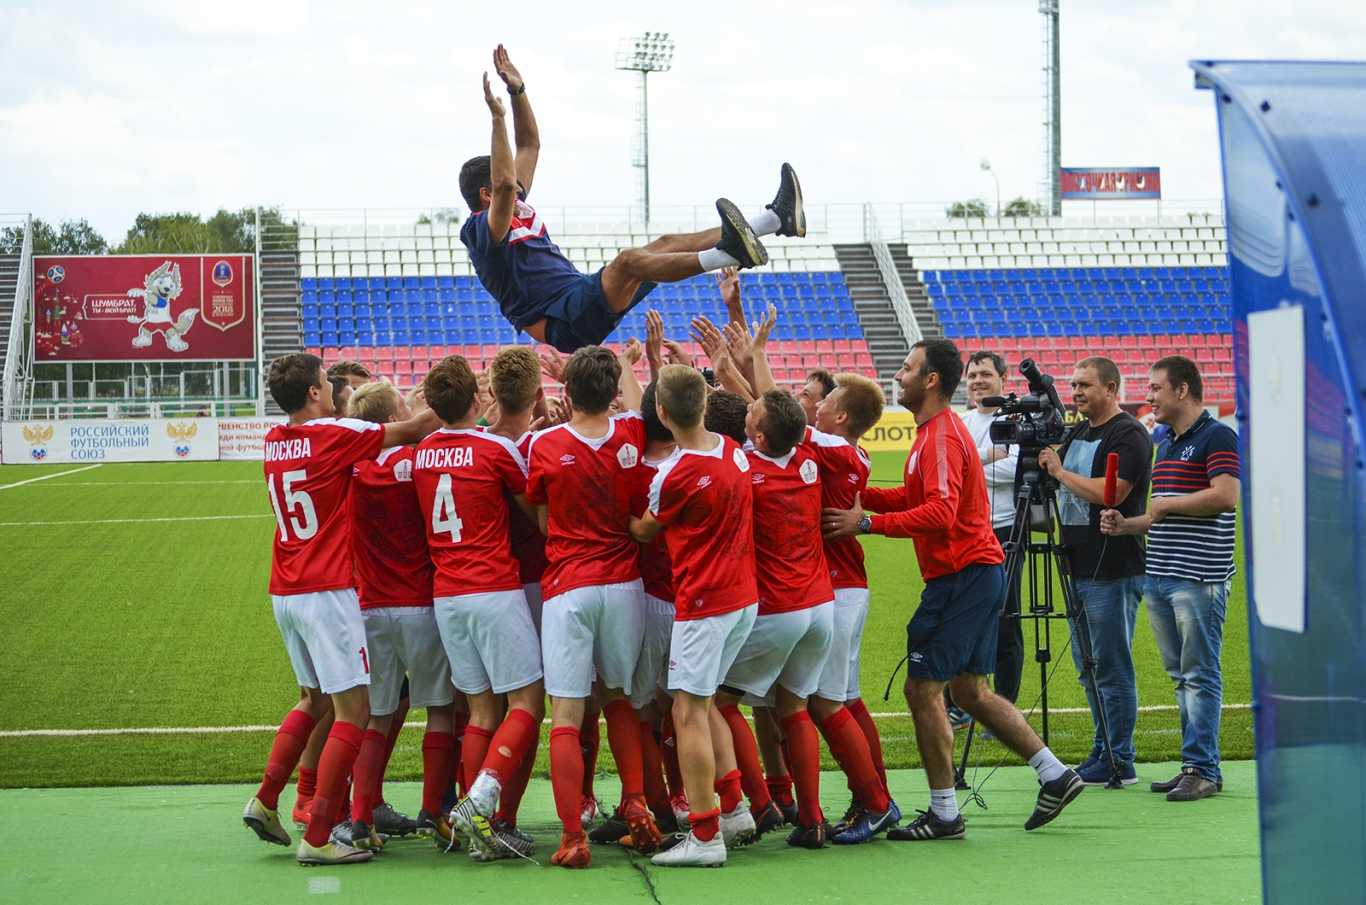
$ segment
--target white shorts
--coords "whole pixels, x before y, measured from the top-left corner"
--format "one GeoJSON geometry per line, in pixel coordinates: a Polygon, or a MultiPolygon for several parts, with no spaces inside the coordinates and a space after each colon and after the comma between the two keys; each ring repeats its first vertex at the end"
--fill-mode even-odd
{"type": "Polygon", "coordinates": [[[732,612],[698,619],[675,621],[671,638],[668,672],[668,690],[685,692],[701,697],[713,696],[730,669],[754,626],[758,607],[756,603],[732,612]]]}
{"type": "Polygon", "coordinates": [[[523,584],[523,589],[538,639],[541,631],[543,604],[541,586],[539,582],[523,584]]]}
{"type": "Polygon", "coordinates": [[[835,590],[834,632],[830,653],[820,677],[816,694],[823,699],[835,702],[851,701],[860,697],[860,663],[861,641],[869,606],[869,590],[865,588],[841,588],[835,590]]]}
{"type": "Polygon", "coordinates": [[[674,622],[675,606],[673,602],[645,594],[643,640],[632,683],[631,703],[635,709],[640,710],[653,701],[658,691],[667,690],[670,645],[674,622]]]}
{"type": "Polygon", "coordinates": [[[539,646],[524,592],[518,589],[436,598],[434,602],[435,617],[455,688],[466,694],[476,694],[491,690],[499,694],[523,688],[542,677],[539,646]]]}
{"type": "Polygon", "coordinates": [[[746,692],[749,697],[773,704],[771,694],[776,683],[798,697],[807,698],[816,690],[820,675],[828,658],[833,633],[834,601],[816,606],[796,611],[757,616],[751,632],[725,677],[724,685],[746,692]]]}
{"type": "Polygon", "coordinates": [[[341,589],[282,596],[272,595],[274,614],[299,686],[309,688],[319,688],[325,693],[331,694],[370,684],[370,667],[364,626],[355,589],[341,589]]]}
{"type": "Polygon", "coordinates": [[[432,607],[381,607],[362,610],[371,671],[370,708],[372,716],[388,716],[397,710],[405,672],[410,684],[410,707],[442,707],[450,704],[453,699],[449,668],[432,607]]]}
{"type": "Polygon", "coordinates": [[[630,694],[644,634],[644,593],[641,579],[629,582],[579,587],[544,600],[541,638],[547,694],[553,697],[586,698],[591,694],[595,673],[608,689],[618,689],[630,694]]]}

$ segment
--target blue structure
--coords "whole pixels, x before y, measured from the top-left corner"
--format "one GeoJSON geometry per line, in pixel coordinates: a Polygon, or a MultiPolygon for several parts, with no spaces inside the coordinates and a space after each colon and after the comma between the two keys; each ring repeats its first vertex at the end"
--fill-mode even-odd
{"type": "Polygon", "coordinates": [[[1214,91],[1222,144],[1244,479],[1243,484],[1264,890],[1266,902],[1366,902],[1366,825],[1366,605],[1362,411],[1366,391],[1366,63],[1193,62],[1199,84],[1214,91]]]}

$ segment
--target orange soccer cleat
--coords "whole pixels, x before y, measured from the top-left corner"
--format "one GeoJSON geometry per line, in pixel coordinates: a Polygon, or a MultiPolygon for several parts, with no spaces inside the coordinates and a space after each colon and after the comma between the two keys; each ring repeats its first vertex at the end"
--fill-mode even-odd
{"type": "Polygon", "coordinates": [[[551,859],[552,864],[569,868],[585,868],[590,865],[591,855],[587,838],[583,832],[573,833],[566,831],[562,833],[560,846],[551,859]]]}
{"type": "Polygon", "coordinates": [[[646,805],[643,796],[632,796],[623,803],[621,810],[622,819],[627,823],[634,849],[644,855],[656,850],[662,842],[662,836],[646,805]]]}

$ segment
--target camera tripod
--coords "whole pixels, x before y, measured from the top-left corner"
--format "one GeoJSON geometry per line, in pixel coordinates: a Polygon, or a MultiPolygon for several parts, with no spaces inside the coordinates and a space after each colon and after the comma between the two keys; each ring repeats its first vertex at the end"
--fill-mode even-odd
{"type": "MultiPolygon", "coordinates": [[[[1112,773],[1106,788],[1121,788],[1119,765],[1109,740],[1108,723],[1096,677],[1090,632],[1082,603],[1076,593],[1067,551],[1055,534],[1060,524],[1057,497],[1058,482],[1039,467],[1036,450],[1021,449],[1017,471],[1016,511],[1009,540],[1004,544],[1007,590],[1020,582],[1019,611],[1005,614],[1006,618],[1034,621],[1035,661],[1039,664],[1041,733],[1045,745],[1049,744],[1048,683],[1052,653],[1051,620],[1069,619],[1081,657],[1083,677],[1095,700],[1104,757],[1112,773]],[[1061,613],[1055,608],[1054,581],[1055,574],[1063,605],[1061,613]],[[1031,530],[1036,524],[1043,533],[1043,541],[1034,541],[1031,530]]],[[[969,789],[965,777],[975,729],[975,720],[969,726],[954,783],[958,789],[969,789]]]]}

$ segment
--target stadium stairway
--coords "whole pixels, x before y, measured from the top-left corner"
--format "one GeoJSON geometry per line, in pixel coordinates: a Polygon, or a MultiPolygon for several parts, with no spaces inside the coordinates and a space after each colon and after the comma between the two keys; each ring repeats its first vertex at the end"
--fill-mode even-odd
{"type": "Polygon", "coordinates": [[[923,338],[934,338],[943,336],[943,328],[929,296],[928,288],[921,279],[919,272],[906,250],[906,245],[899,243],[888,246],[890,253],[905,292],[910,302],[923,338]]]}
{"type": "MultiPolygon", "coordinates": [[[[262,355],[266,363],[278,356],[300,351],[303,345],[300,300],[300,279],[299,254],[297,249],[263,250],[260,256],[262,339],[262,355]]],[[[270,415],[284,414],[268,395],[265,410],[270,415]]]]}
{"type": "MultiPolygon", "coordinates": [[[[0,255],[0,374],[4,370],[13,318],[14,298],[18,281],[20,261],[20,255],[0,255]]],[[[0,385],[0,395],[5,391],[0,385]]],[[[4,398],[0,397],[0,403],[4,398]]]]}
{"type": "Polygon", "coordinates": [[[907,354],[909,345],[901,329],[871,247],[866,244],[836,244],[834,249],[847,286],[881,385],[885,388],[907,354]]]}

